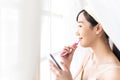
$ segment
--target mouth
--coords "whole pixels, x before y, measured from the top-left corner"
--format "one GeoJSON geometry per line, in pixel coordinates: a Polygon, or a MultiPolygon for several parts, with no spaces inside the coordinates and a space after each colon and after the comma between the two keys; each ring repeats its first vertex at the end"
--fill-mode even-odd
{"type": "Polygon", "coordinates": [[[80,42],[83,38],[81,37],[79,38],[80,42]]]}

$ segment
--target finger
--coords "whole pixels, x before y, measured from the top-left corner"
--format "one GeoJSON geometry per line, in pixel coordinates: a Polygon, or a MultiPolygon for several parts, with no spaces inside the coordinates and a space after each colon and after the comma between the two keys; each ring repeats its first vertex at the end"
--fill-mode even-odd
{"type": "Polygon", "coordinates": [[[54,65],[50,60],[50,71],[55,75],[57,75],[57,72],[54,67],[54,65]]]}
{"type": "Polygon", "coordinates": [[[63,52],[64,51],[65,51],[69,53],[73,51],[76,51],[74,50],[78,47],[73,45],[72,45],[70,46],[64,46],[63,52]]]}
{"type": "Polygon", "coordinates": [[[69,46],[65,48],[65,52],[66,51],[69,53],[71,53],[73,49],[71,46],[69,46]]]}
{"type": "Polygon", "coordinates": [[[69,51],[71,48],[71,46],[65,46],[64,49],[65,50],[69,51]]]}
{"type": "Polygon", "coordinates": [[[70,53],[76,50],[77,47],[71,46],[67,46],[69,47],[65,47],[65,50],[69,52],[70,53]]]}
{"type": "Polygon", "coordinates": [[[61,64],[63,67],[63,71],[68,71],[69,69],[67,65],[65,63],[61,62],[61,64]]]}
{"type": "Polygon", "coordinates": [[[76,49],[76,48],[72,46],[71,49],[71,53],[74,53],[76,49]]]}
{"type": "Polygon", "coordinates": [[[55,75],[59,74],[61,70],[50,60],[49,59],[50,65],[50,69],[55,75]]]}
{"type": "Polygon", "coordinates": [[[55,70],[51,67],[50,68],[50,73],[51,71],[54,75],[57,74],[55,70]]]}

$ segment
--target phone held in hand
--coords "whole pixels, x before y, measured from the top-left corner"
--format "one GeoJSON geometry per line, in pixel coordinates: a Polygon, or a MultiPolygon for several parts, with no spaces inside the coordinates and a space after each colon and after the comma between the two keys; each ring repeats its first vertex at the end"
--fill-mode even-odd
{"type": "Polygon", "coordinates": [[[62,69],[58,63],[55,59],[51,53],[50,55],[51,59],[53,60],[58,67],[58,68],[62,70],[62,69]]]}

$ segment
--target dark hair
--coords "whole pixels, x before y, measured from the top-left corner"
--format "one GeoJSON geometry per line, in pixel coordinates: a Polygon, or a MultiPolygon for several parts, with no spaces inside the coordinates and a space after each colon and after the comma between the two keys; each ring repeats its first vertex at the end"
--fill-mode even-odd
{"type": "Polygon", "coordinates": [[[76,21],[78,21],[78,18],[81,13],[83,13],[88,22],[91,23],[92,26],[95,26],[99,23],[90,15],[89,15],[87,11],[83,10],[79,12],[76,18],[76,21]]]}
{"type": "Polygon", "coordinates": [[[115,44],[113,44],[113,52],[114,54],[118,59],[120,62],[120,52],[118,48],[117,48],[115,44]]]}
{"type": "MultiPolygon", "coordinates": [[[[97,25],[99,23],[90,15],[89,14],[86,10],[81,10],[78,14],[76,18],[76,21],[78,21],[78,18],[81,13],[83,13],[83,14],[86,19],[93,27],[97,25]]],[[[120,51],[119,50],[113,42],[113,45],[112,50],[114,54],[118,59],[120,62],[120,51]]],[[[105,33],[106,38],[109,40],[109,36],[105,33]]]]}

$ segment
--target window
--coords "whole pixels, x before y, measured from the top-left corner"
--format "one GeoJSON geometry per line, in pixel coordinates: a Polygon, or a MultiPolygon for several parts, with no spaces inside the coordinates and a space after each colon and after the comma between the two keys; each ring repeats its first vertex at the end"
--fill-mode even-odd
{"type": "MultiPolygon", "coordinates": [[[[69,45],[73,43],[75,40],[76,42],[77,36],[76,38],[75,32],[77,28],[76,21],[76,16],[78,12],[77,9],[77,5],[76,7],[77,2],[73,0],[69,1],[71,0],[43,0],[41,12],[41,53],[40,51],[41,55],[41,59],[40,72],[40,80],[52,80],[51,75],[50,71],[49,73],[49,68],[48,57],[50,53],[58,55],[56,54],[60,53],[58,52],[62,50],[65,45],[69,45]]],[[[74,65],[74,67],[76,66],[77,68],[77,65],[74,65]]],[[[73,74],[75,71],[74,69],[73,74]]]]}
{"type": "Polygon", "coordinates": [[[55,13],[55,10],[51,10],[54,8],[51,8],[57,6],[55,5],[56,6],[51,5],[53,1],[54,2],[57,2],[54,0],[43,0],[43,7],[41,11],[41,24],[42,22],[41,27],[42,25],[41,30],[41,53],[40,51],[41,55],[41,63],[40,72],[41,70],[40,80],[50,80],[51,78],[51,76],[49,70],[48,57],[46,57],[50,55],[49,54],[53,52],[54,53],[55,53],[61,49],[59,48],[63,45],[60,43],[64,43],[62,41],[63,33],[59,32],[63,30],[62,23],[63,15],[56,11],[55,13]],[[59,42],[60,41],[62,42],[59,42]],[[57,46],[59,47],[56,47],[57,46]]]}

